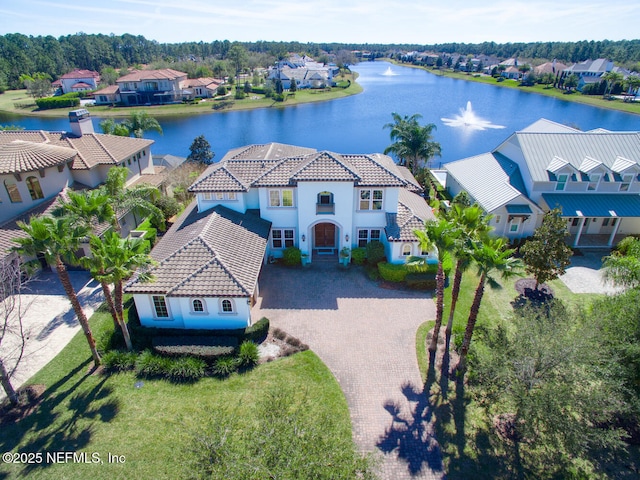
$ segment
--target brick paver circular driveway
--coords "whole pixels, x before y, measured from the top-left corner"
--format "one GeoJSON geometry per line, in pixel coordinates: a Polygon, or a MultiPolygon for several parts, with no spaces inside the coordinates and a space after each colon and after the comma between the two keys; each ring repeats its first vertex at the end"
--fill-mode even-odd
{"type": "Polygon", "coordinates": [[[418,369],[415,348],[416,328],[423,322],[436,316],[433,301],[423,292],[401,291],[381,288],[367,278],[362,269],[353,266],[345,270],[332,262],[306,268],[289,269],[276,265],[264,266],[260,279],[260,297],[252,312],[253,319],[265,316],[270,319],[272,327],[278,327],[306,343],[328,366],[339,382],[348,402],[352,421],[354,440],[363,451],[379,451],[382,455],[381,477],[386,479],[421,478],[430,479],[444,477],[440,453],[433,434],[432,419],[418,369]]]}

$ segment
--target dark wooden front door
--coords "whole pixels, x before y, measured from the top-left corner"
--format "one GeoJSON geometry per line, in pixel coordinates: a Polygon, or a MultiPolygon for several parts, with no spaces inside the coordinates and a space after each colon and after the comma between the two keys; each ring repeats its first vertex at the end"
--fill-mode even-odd
{"type": "Polygon", "coordinates": [[[335,225],[330,223],[320,223],[315,226],[315,248],[335,248],[335,225]]]}

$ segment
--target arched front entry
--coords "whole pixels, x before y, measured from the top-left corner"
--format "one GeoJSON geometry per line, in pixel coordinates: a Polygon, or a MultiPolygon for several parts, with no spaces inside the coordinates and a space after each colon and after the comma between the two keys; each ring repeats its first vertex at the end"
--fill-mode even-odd
{"type": "Polygon", "coordinates": [[[337,237],[338,229],[335,224],[327,222],[317,223],[313,228],[313,248],[319,254],[332,254],[336,252],[337,244],[337,237]]]}

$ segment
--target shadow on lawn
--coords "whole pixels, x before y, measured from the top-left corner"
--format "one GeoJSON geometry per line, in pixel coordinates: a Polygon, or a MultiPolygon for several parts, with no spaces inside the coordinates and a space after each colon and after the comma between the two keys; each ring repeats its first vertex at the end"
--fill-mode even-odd
{"type": "MultiPolygon", "coordinates": [[[[88,358],[46,390],[43,399],[36,412],[12,425],[4,425],[0,441],[0,452],[39,452],[78,451],[89,445],[93,431],[92,425],[95,421],[110,422],[119,412],[119,402],[114,399],[108,399],[113,390],[104,384],[109,377],[103,376],[98,383],[91,388],[78,391],[80,387],[91,374],[86,373],[78,377],[71,386],[65,385],[81,372],[86,372],[92,360],[88,358]],[[27,435],[32,435],[32,440],[25,444],[19,445],[27,435]],[[61,419],[60,409],[65,411],[64,419],[61,419]]],[[[20,473],[27,475],[32,472],[52,465],[52,463],[44,461],[37,464],[26,465],[20,473]]]]}

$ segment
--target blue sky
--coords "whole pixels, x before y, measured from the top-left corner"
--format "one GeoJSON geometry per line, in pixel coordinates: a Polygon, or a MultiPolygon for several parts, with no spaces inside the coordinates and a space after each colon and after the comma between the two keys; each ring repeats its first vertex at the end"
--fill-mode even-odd
{"type": "Polygon", "coordinates": [[[99,2],[89,2],[62,0],[0,0],[0,34],[15,33],[59,36],[81,32],[119,35],[129,33],[164,43],[223,40],[238,41],[278,41],[368,43],[406,43],[427,44],[453,42],[477,43],[487,41],[500,43],[515,42],[636,39],[640,37],[640,3],[636,0],[444,0],[322,0],[318,1],[300,0],[107,0],[99,2]]]}

